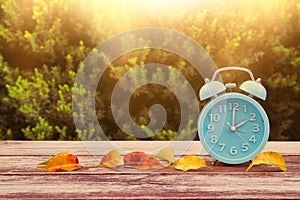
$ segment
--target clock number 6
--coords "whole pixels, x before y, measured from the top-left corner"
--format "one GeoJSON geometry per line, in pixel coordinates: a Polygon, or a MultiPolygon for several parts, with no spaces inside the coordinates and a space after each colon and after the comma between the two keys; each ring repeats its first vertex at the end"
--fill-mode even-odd
{"type": "Polygon", "coordinates": [[[238,150],[237,152],[237,148],[238,147],[234,146],[230,148],[230,153],[234,155],[237,154],[238,150]]]}

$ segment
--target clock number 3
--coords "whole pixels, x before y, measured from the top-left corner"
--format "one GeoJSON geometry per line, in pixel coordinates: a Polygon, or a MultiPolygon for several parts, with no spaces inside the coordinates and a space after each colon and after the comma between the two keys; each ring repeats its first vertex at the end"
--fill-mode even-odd
{"type": "Polygon", "coordinates": [[[253,132],[257,133],[258,132],[260,131],[260,128],[258,124],[253,124],[254,130],[253,128],[253,132]]]}

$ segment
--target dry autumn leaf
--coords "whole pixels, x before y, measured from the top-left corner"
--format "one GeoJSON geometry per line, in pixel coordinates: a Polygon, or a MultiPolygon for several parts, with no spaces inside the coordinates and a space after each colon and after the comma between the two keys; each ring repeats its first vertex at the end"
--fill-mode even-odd
{"type": "MultiPolygon", "coordinates": [[[[51,161],[52,160],[59,156],[65,156],[69,154],[69,152],[67,151],[63,152],[62,152],[58,154],[57,154],[46,161],[38,164],[38,166],[41,166],[49,164],[51,161]]],[[[40,167],[38,168],[42,168],[44,167],[40,167]]]]}
{"type": "Polygon", "coordinates": [[[189,156],[185,156],[173,162],[170,166],[170,167],[174,167],[176,169],[184,171],[193,170],[198,169],[202,167],[206,167],[212,170],[212,168],[207,166],[205,160],[202,158],[198,156],[188,155],[189,156]]]}
{"type": "Polygon", "coordinates": [[[99,165],[100,166],[106,167],[108,168],[112,168],[123,165],[124,163],[122,158],[119,152],[115,150],[112,150],[103,157],[99,165]]]}
{"type": "Polygon", "coordinates": [[[44,168],[48,170],[49,172],[60,171],[72,171],[81,168],[81,167],[79,164],[79,163],[78,159],[76,155],[70,154],[66,151],[67,152],[63,152],[54,156],[48,160],[39,164],[38,164],[37,168],[44,168]]]}
{"type": "Polygon", "coordinates": [[[162,149],[155,155],[156,158],[163,159],[169,161],[169,163],[173,162],[174,160],[174,151],[172,147],[166,147],[162,149]]]}
{"type": "Polygon", "coordinates": [[[133,152],[126,154],[124,157],[124,164],[128,166],[130,166],[136,169],[154,169],[163,168],[164,166],[160,164],[158,160],[154,157],[144,153],[145,152],[133,152]]]}
{"type": "Polygon", "coordinates": [[[287,171],[287,169],[286,164],[284,159],[279,153],[273,152],[262,152],[256,156],[253,160],[249,166],[246,170],[247,173],[254,165],[266,164],[270,165],[274,165],[281,169],[283,172],[287,171]]]}

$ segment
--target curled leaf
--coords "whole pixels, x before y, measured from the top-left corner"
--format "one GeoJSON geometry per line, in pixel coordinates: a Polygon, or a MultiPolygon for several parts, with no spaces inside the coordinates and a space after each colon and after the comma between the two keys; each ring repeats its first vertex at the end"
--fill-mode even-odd
{"type": "Polygon", "coordinates": [[[154,156],[157,158],[163,159],[168,161],[169,163],[173,162],[174,158],[174,151],[172,147],[166,147],[162,149],[154,156]]]}
{"type": "Polygon", "coordinates": [[[206,167],[212,170],[212,168],[207,166],[205,160],[202,158],[198,156],[188,155],[189,156],[185,156],[173,162],[170,166],[170,167],[174,167],[176,169],[184,171],[193,170],[198,169],[202,167],[206,167]]]}
{"type": "Polygon", "coordinates": [[[287,171],[287,169],[285,161],[283,157],[279,153],[273,152],[262,152],[256,156],[253,160],[252,162],[246,170],[247,173],[254,165],[257,165],[264,164],[277,166],[279,168],[283,171],[287,171]]]}
{"type": "Polygon", "coordinates": [[[145,152],[133,152],[126,154],[124,157],[124,164],[128,166],[130,166],[136,169],[152,169],[163,168],[164,166],[160,164],[158,160],[154,157],[144,153],[145,152]]]}
{"type": "MultiPolygon", "coordinates": [[[[60,152],[62,153],[57,154],[54,156],[53,156],[46,161],[44,162],[39,163],[38,166],[43,166],[49,164],[51,161],[52,160],[57,157],[60,156],[65,156],[69,154],[69,152],[67,151],[63,151],[65,152],[60,152]]],[[[44,168],[42,167],[37,167],[40,168],[44,168]]]]}
{"type": "Polygon", "coordinates": [[[39,164],[38,164],[37,168],[44,168],[50,172],[59,171],[72,171],[81,168],[78,159],[76,155],[70,154],[66,151],[67,152],[63,152],[54,156],[48,160],[39,164]]]}
{"type": "Polygon", "coordinates": [[[103,157],[99,165],[100,166],[106,167],[108,168],[112,168],[123,165],[124,163],[122,158],[119,152],[115,150],[112,150],[103,157]]]}

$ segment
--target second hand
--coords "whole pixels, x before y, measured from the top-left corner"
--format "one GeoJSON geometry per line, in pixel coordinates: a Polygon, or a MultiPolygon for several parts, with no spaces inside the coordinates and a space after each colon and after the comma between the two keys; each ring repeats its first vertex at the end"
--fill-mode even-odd
{"type": "Polygon", "coordinates": [[[243,141],[249,145],[250,148],[250,144],[242,137],[238,131],[235,131],[236,134],[237,132],[237,134],[243,141]]]}

